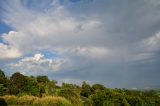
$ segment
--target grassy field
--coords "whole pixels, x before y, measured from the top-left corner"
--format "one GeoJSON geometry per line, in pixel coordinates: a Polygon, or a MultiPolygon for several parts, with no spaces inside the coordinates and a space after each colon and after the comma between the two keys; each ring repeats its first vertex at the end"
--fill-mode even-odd
{"type": "Polygon", "coordinates": [[[40,106],[72,106],[72,105],[69,101],[62,97],[50,96],[46,96],[41,98],[33,96],[27,96],[29,95],[19,97],[11,95],[4,95],[6,96],[1,96],[0,99],[0,105],[4,105],[2,106],[9,105],[25,105],[40,106]]]}

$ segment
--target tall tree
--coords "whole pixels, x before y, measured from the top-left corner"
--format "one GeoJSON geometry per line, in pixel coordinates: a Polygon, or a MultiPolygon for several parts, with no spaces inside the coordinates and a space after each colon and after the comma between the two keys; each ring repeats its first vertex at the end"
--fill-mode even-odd
{"type": "Polygon", "coordinates": [[[0,68],[0,84],[2,84],[6,83],[6,78],[4,73],[0,68]]]}
{"type": "Polygon", "coordinates": [[[92,93],[92,89],[89,84],[88,84],[84,81],[82,85],[81,95],[85,97],[89,97],[92,93]]]}
{"type": "Polygon", "coordinates": [[[6,78],[4,73],[0,68],[0,96],[6,94],[7,90],[7,78],[6,78]]]}
{"type": "Polygon", "coordinates": [[[46,76],[37,76],[37,82],[40,83],[48,83],[49,81],[48,77],[46,76]]]}
{"type": "Polygon", "coordinates": [[[106,89],[105,86],[104,86],[100,84],[95,84],[91,86],[93,87],[92,88],[94,92],[94,93],[99,92],[100,92],[106,89]]]}
{"type": "Polygon", "coordinates": [[[46,88],[46,87],[49,82],[49,80],[47,76],[37,76],[37,80],[40,90],[40,95],[41,97],[43,93],[44,94],[46,92],[47,92],[45,88],[46,88]]]}
{"type": "Polygon", "coordinates": [[[20,92],[24,92],[23,91],[27,82],[26,76],[25,76],[22,74],[18,72],[17,72],[13,74],[10,78],[11,85],[10,90],[12,94],[16,94],[20,92]]]}
{"type": "Polygon", "coordinates": [[[33,95],[34,96],[40,96],[40,89],[37,82],[35,77],[31,76],[29,77],[27,77],[27,82],[25,87],[25,91],[29,94],[33,95]]]}

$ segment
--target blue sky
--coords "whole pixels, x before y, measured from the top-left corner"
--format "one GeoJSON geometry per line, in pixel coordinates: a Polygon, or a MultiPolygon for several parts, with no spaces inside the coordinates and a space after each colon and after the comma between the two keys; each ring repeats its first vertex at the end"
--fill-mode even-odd
{"type": "Polygon", "coordinates": [[[160,7],[160,0],[135,0],[133,1],[127,0],[52,0],[0,0],[0,68],[8,75],[12,75],[13,73],[18,71],[26,75],[48,75],[50,79],[54,79],[60,82],[81,83],[84,79],[90,83],[98,83],[106,85],[107,87],[128,88],[156,89],[160,87],[160,66],[159,68],[160,60],[160,7]]]}

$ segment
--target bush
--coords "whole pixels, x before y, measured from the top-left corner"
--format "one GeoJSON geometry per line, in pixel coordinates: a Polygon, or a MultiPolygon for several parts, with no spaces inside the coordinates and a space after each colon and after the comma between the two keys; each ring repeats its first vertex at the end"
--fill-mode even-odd
{"type": "Polygon", "coordinates": [[[49,96],[45,96],[47,97],[40,98],[35,101],[34,101],[33,105],[36,106],[71,106],[71,103],[64,98],[60,97],[49,96]]]}
{"type": "Polygon", "coordinates": [[[25,95],[27,96],[22,96],[18,98],[18,105],[32,105],[34,101],[38,99],[37,97],[31,96],[25,95]]]}
{"type": "Polygon", "coordinates": [[[19,97],[13,96],[9,96],[7,95],[0,98],[0,99],[4,99],[8,106],[9,105],[25,105],[40,106],[72,106],[72,105],[69,101],[62,97],[47,96],[45,97],[39,98],[34,96],[30,96],[28,95],[19,97]]]}
{"type": "Polygon", "coordinates": [[[143,102],[141,98],[137,96],[127,96],[126,99],[131,106],[142,106],[143,102]]]}
{"type": "Polygon", "coordinates": [[[76,105],[76,106],[81,104],[82,103],[78,94],[76,94],[73,90],[66,88],[67,89],[62,89],[58,91],[58,96],[60,96],[64,97],[69,100],[74,104],[76,105]]]}
{"type": "Polygon", "coordinates": [[[93,101],[90,99],[82,96],[81,98],[83,101],[83,106],[93,106],[93,101]]]}
{"type": "Polygon", "coordinates": [[[16,105],[18,101],[16,96],[10,95],[6,95],[0,98],[3,98],[5,100],[8,105],[16,105]]]}

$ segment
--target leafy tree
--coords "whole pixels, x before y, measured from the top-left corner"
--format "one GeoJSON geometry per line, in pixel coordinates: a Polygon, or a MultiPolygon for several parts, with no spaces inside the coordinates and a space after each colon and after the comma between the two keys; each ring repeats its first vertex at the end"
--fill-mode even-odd
{"type": "Polygon", "coordinates": [[[92,95],[89,97],[93,102],[93,106],[103,106],[104,101],[107,99],[107,96],[105,92],[103,91],[92,95]]]}
{"type": "Polygon", "coordinates": [[[37,76],[37,82],[40,83],[48,83],[49,81],[48,77],[46,76],[37,76]]]}
{"type": "Polygon", "coordinates": [[[99,84],[96,84],[92,85],[92,90],[93,88],[94,93],[99,92],[100,92],[106,89],[103,85],[99,84]]]}
{"type": "Polygon", "coordinates": [[[3,84],[0,84],[0,96],[4,95],[6,89],[3,84]]]}
{"type": "Polygon", "coordinates": [[[78,94],[72,90],[67,88],[65,88],[58,91],[58,96],[61,96],[66,98],[72,102],[72,103],[76,105],[80,105],[81,103],[81,102],[80,98],[78,94]]]}
{"type": "Polygon", "coordinates": [[[46,86],[45,87],[45,93],[48,95],[56,95],[56,87],[57,81],[53,80],[49,82],[48,82],[46,86]]]}
{"type": "Polygon", "coordinates": [[[6,78],[4,73],[0,68],[0,84],[2,84],[6,83],[6,78]]]}
{"type": "Polygon", "coordinates": [[[81,87],[75,84],[62,83],[62,88],[65,89],[71,89],[72,90],[79,95],[80,95],[81,91],[81,87]]]}
{"type": "Polygon", "coordinates": [[[126,99],[131,106],[142,106],[143,102],[141,98],[137,96],[127,96],[126,99]]]}
{"type": "Polygon", "coordinates": [[[0,69],[0,95],[3,95],[7,93],[7,89],[8,83],[6,82],[8,82],[6,77],[5,76],[4,72],[0,69]]]}
{"type": "Polygon", "coordinates": [[[40,90],[37,82],[35,77],[31,76],[32,77],[27,77],[27,82],[25,87],[25,91],[29,94],[33,95],[34,96],[40,96],[40,90]]]}
{"type": "Polygon", "coordinates": [[[62,86],[62,88],[66,88],[73,89],[79,88],[79,86],[75,84],[71,84],[65,83],[63,81],[62,86]]]}
{"type": "Polygon", "coordinates": [[[82,89],[80,94],[82,95],[80,96],[89,97],[91,95],[93,90],[92,89],[89,84],[88,84],[84,81],[82,85],[82,89]]]}
{"type": "Polygon", "coordinates": [[[49,82],[50,82],[47,76],[37,76],[37,79],[38,85],[40,89],[40,96],[41,96],[47,92],[47,91],[46,87],[49,82]]]}
{"type": "Polygon", "coordinates": [[[27,82],[27,81],[26,77],[22,74],[18,72],[14,73],[10,78],[11,85],[10,88],[10,93],[12,94],[16,94],[20,92],[23,92],[25,88],[25,86],[27,82]]]}

